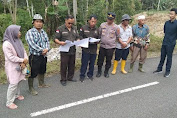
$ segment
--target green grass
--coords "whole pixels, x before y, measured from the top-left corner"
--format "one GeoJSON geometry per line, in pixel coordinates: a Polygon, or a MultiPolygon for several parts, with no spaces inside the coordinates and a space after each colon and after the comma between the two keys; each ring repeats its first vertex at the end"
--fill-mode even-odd
{"type": "Polygon", "coordinates": [[[164,38],[160,38],[151,34],[150,37],[151,43],[150,41],[150,46],[148,51],[151,52],[159,52],[160,51],[163,39],[164,38]]]}
{"type": "Polygon", "coordinates": [[[7,83],[7,79],[6,74],[3,68],[2,70],[1,68],[0,73],[0,84],[4,84],[7,83]]]}

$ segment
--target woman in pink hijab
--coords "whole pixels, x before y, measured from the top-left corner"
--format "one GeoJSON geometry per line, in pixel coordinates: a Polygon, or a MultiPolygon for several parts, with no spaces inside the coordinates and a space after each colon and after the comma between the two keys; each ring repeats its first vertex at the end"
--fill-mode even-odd
{"type": "Polygon", "coordinates": [[[9,84],[9,86],[7,92],[7,99],[6,106],[11,109],[16,109],[18,106],[15,104],[14,103],[15,99],[22,100],[24,100],[24,97],[21,95],[20,94],[19,84],[21,80],[25,80],[25,76],[22,72],[22,68],[23,70],[25,68],[28,61],[28,58],[25,50],[24,49],[23,45],[21,39],[20,41],[21,34],[20,30],[21,26],[14,25],[10,25],[6,30],[4,34],[3,45],[3,50],[5,57],[5,70],[9,84]]]}

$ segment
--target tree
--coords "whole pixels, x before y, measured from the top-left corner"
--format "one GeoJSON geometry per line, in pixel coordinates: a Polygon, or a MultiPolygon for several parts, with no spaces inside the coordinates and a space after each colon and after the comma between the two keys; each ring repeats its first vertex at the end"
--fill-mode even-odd
{"type": "Polygon", "coordinates": [[[8,7],[8,9],[11,15],[13,23],[16,24],[16,20],[17,6],[17,0],[2,0],[4,1],[4,5],[5,3],[8,7]]]}
{"type": "Polygon", "coordinates": [[[76,18],[77,12],[77,0],[73,0],[73,13],[75,21],[75,24],[77,24],[77,16],[76,18]]]}

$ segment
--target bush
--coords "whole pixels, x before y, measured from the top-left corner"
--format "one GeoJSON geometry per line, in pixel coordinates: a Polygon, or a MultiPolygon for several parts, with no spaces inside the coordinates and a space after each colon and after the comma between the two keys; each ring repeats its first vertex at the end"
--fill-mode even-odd
{"type": "Polygon", "coordinates": [[[5,72],[4,68],[5,62],[4,56],[2,48],[2,45],[0,45],[0,83],[6,83],[7,78],[5,72]]]}
{"type": "Polygon", "coordinates": [[[10,14],[0,14],[0,46],[2,44],[3,36],[4,33],[7,27],[12,24],[12,20],[10,14]]]}
{"type": "Polygon", "coordinates": [[[26,43],[25,38],[24,40],[26,32],[32,27],[32,19],[29,15],[28,11],[23,9],[18,9],[17,14],[17,25],[20,25],[21,26],[22,38],[23,43],[26,43]]]}
{"type": "Polygon", "coordinates": [[[151,34],[150,37],[151,40],[150,45],[149,52],[160,52],[163,38],[158,37],[151,34]]]}

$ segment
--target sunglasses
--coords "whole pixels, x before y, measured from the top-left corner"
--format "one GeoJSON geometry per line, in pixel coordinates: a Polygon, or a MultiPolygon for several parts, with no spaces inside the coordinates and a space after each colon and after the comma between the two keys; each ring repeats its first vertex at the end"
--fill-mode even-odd
{"type": "Polygon", "coordinates": [[[68,25],[73,25],[73,23],[68,23],[68,25]]]}

